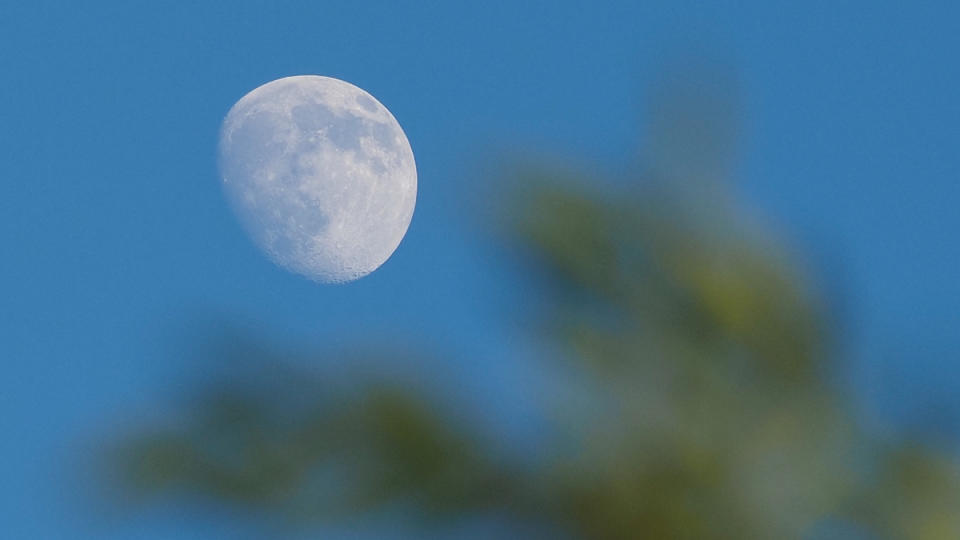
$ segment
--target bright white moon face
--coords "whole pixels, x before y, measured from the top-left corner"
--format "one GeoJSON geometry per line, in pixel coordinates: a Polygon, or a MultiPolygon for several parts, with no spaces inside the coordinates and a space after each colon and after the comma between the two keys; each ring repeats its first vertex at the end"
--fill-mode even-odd
{"type": "Polygon", "coordinates": [[[219,163],[224,190],[251,237],[278,265],[322,283],[353,281],[375,270],[388,259],[402,240],[412,217],[416,200],[417,176],[413,153],[405,134],[391,113],[366,91],[340,80],[318,76],[295,76],[275,80],[253,90],[232,107],[222,125],[219,148],[219,163]]]}

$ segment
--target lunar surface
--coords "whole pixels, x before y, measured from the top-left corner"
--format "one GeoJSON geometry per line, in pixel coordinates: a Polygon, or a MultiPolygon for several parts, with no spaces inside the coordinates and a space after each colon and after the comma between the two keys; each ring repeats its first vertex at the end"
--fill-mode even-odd
{"type": "Polygon", "coordinates": [[[274,80],[251,91],[233,106],[223,122],[220,136],[219,163],[224,190],[238,216],[255,243],[278,265],[322,283],[339,283],[357,279],[377,269],[391,256],[405,235],[415,207],[417,178],[413,153],[403,130],[387,108],[364,90],[341,80],[320,76],[297,76],[274,80]]]}

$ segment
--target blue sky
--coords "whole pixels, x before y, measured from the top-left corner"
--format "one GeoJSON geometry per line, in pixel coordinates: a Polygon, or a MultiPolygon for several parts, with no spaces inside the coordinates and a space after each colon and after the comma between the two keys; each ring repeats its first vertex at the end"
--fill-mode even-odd
{"type": "MultiPolygon", "coordinates": [[[[463,361],[453,369],[480,385],[518,384],[518,378],[489,375],[514,338],[509,323],[522,317],[530,291],[470,214],[491,182],[481,172],[500,155],[529,152],[569,156],[573,161],[621,172],[635,162],[643,142],[644,100],[661,69],[678,54],[705,53],[737,68],[744,96],[745,126],[739,190],[843,286],[855,357],[854,386],[885,417],[922,417],[935,408],[960,426],[960,354],[960,242],[960,131],[958,6],[950,2],[627,2],[490,2],[332,2],[128,3],[18,2],[0,7],[0,148],[0,336],[5,372],[0,385],[4,437],[0,444],[0,532],[11,538],[104,538],[103,525],[90,517],[84,482],[75,471],[91,441],[175,394],[185,375],[203,369],[177,349],[190,329],[207,321],[229,320],[279,336],[343,349],[372,332],[409,344],[424,343],[463,361]],[[407,237],[390,261],[369,277],[345,286],[320,286],[274,267],[246,239],[221,196],[215,169],[216,132],[229,107],[246,92],[272,79],[295,74],[319,74],[342,78],[367,90],[390,108],[410,138],[419,169],[419,202],[407,237]]],[[[231,531],[170,523],[158,527],[146,521],[118,526],[114,537],[164,537],[192,530],[201,537],[230,537],[231,531]]]]}

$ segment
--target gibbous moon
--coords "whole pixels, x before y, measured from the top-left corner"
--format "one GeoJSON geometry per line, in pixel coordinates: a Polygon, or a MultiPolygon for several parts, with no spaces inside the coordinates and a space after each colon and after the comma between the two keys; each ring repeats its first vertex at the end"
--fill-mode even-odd
{"type": "Polygon", "coordinates": [[[405,235],[416,204],[417,174],[412,149],[401,127],[386,107],[365,91],[347,82],[323,76],[293,76],[269,82],[248,93],[231,108],[223,123],[219,143],[219,164],[224,191],[251,238],[276,264],[321,283],[339,283],[355,280],[375,270],[391,256],[405,235]]]}

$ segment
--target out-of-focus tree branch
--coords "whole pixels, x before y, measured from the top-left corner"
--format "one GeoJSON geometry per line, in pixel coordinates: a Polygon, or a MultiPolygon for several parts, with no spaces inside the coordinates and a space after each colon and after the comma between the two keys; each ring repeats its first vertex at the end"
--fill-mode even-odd
{"type": "MultiPolygon", "coordinates": [[[[117,451],[123,484],[142,496],[162,492],[201,494],[226,504],[267,510],[291,522],[333,520],[401,503],[426,519],[457,519],[481,512],[496,512],[521,522],[544,524],[576,537],[606,539],[660,538],[699,539],[801,538],[828,520],[850,523],[880,537],[931,540],[960,538],[960,478],[956,464],[931,450],[873,438],[856,425],[850,403],[830,377],[842,359],[832,348],[831,321],[815,288],[780,242],[755,224],[726,196],[697,197],[655,177],[640,180],[618,194],[590,192],[583,182],[556,181],[557,174],[545,168],[522,174],[512,202],[506,238],[528,262],[530,271],[547,283],[542,338],[555,355],[555,368],[568,376],[568,387],[540,404],[550,427],[543,454],[531,462],[510,462],[468,424],[452,421],[428,392],[397,382],[381,381],[338,390],[303,373],[276,376],[283,359],[264,354],[260,364],[267,376],[246,386],[224,382],[196,405],[193,420],[177,428],[134,433],[117,451]]],[[[706,136],[711,145],[695,172],[696,182],[714,182],[728,174],[730,145],[722,137],[738,130],[717,125],[704,136],[696,118],[729,119],[721,99],[703,105],[664,105],[654,124],[670,131],[652,135],[652,148],[669,147],[667,165],[706,136]],[[708,164],[725,169],[712,176],[704,172],[708,164]]]]}

